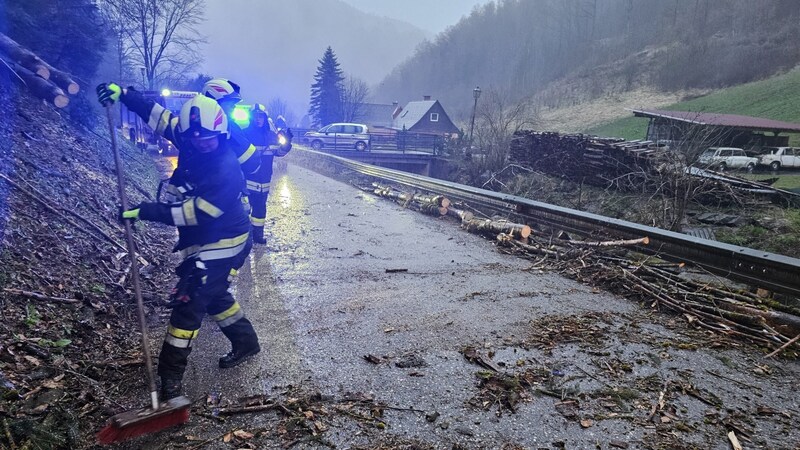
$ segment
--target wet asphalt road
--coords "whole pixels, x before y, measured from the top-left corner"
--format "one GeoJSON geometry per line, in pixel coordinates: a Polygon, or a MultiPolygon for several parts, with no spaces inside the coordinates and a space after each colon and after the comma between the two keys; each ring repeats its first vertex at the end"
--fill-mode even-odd
{"type": "MultiPolygon", "coordinates": [[[[554,274],[531,270],[531,262],[498,253],[490,242],[459,230],[455,223],[422,215],[292,164],[287,172],[274,177],[268,213],[269,245],[255,248],[234,286],[234,293],[260,336],[262,352],[240,367],[219,371],[216,357],[228,351],[228,343],[212,322],[206,321],[194,349],[184,382],[190,398],[204,398],[210,393],[226,402],[248,395],[275,394],[291,384],[338,398],[349,392],[366,393],[387,404],[439,413],[437,421],[429,423],[421,412],[386,410],[386,431],[365,430],[352,423],[329,429],[324,437],[339,448],[374,447],[390,437],[423,442],[437,448],[560,448],[608,448],[612,441],[626,442],[634,449],[663,443],[662,448],[680,448],[677,443],[705,448],[729,449],[725,427],[707,421],[711,410],[734,421],[736,412],[755,415],[758,404],[790,412],[790,418],[744,421],[754,443],[746,447],[790,448],[797,443],[798,397],[793,391],[799,371],[797,363],[762,362],[758,355],[734,349],[697,349],[673,343],[692,341],[679,319],[650,313],[638,305],[554,274]],[[476,372],[484,369],[467,361],[459,351],[467,345],[495,354],[494,361],[510,372],[522,367],[539,367],[558,375],[547,389],[588,393],[577,415],[564,413],[558,398],[534,396],[514,413],[467,405],[478,392],[476,372]],[[603,339],[592,347],[570,342],[547,350],[518,345],[537,333],[537,319],[547,316],[593,317],[593,312],[603,313],[603,339]],[[667,403],[675,406],[671,416],[688,424],[688,430],[665,428],[668,424],[642,425],[665,386],[667,403]],[[672,386],[684,381],[723,400],[725,407],[714,408],[672,386]],[[621,410],[608,407],[599,392],[627,386],[640,389],[636,397],[617,402],[621,410]],[[413,355],[425,362],[422,367],[398,368],[394,363],[413,355]],[[387,361],[375,366],[362,358],[369,353],[387,361]],[[628,361],[629,368],[613,370],[612,361],[628,361]],[[754,363],[768,368],[763,377],[753,372],[754,363]],[[742,381],[738,384],[708,374],[712,372],[742,381]],[[581,427],[580,418],[594,418],[590,427],[581,427]],[[649,392],[640,388],[653,378],[649,392]],[[387,273],[387,269],[407,269],[407,272],[387,273]]],[[[238,426],[249,430],[276,421],[275,413],[241,415],[225,425],[196,419],[174,434],[210,438],[238,426]]],[[[168,447],[175,441],[166,434],[134,443],[143,448],[168,447]]],[[[258,440],[257,448],[280,447],[278,437],[258,440]]],[[[217,439],[202,448],[236,448],[217,439]]]]}

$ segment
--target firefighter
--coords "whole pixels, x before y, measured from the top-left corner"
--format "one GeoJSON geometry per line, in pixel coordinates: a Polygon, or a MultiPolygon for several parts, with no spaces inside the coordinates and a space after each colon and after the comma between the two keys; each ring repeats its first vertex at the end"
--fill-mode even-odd
{"type": "Polygon", "coordinates": [[[202,94],[217,101],[220,106],[227,116],[231,143],[230,148],[235,152],[244,174],[247,175],[254,173],[258,170],[260,163],[255,146],[247,139],[242,129],[233,119],[233,112],[236,106],[242,99],[239,85],[229,80],[221,78],[216,78],[206,82],[202,89],[202,94]]]}
{"type": "Polygon", "coordinates": [[[98,98],[102,104],[119,101],[145,119],[150,118],[150,125],[179,148],[181,161],[173,180],[182,197],[179,203],[144,203],[121,213],[121,219],[154,221],[176,226],[180,232],[175,251],[180,251],[184,259],[176,270],[179,280],[173,294],[174,306],[166,336],[159,356],[158,373],[161,379],[161,399],[168,399],[181,395],[183,375],[204,315],[210,314],[231,343],[232,350],[219,359],[219,368],[232,368],[260,351],[258,338],[252,325],[228,290],[232,274],[243,265],[252,245],[248,216],[240,201],[245,185],[244,178],[234,153],[228,150],[228,129],[227,118],[218,104],[212,100],[200,95],[186,102],[177,117],[153,101],[145,99],[139,92],[110,83],[97,86],[98,98]]]}
{"type": "Polygon", "coordinates": [[[278,131],[270,119],[265,106],[257,103],[250,108],[250,123],[244,130],[247,139],[255,145],[260,155],[260,167],[255,173],[246,175],[247,187],[252,208],[250,218],[252,226],[253,241],[257,244],[267,244],[264,235],[264,228],[266,219],[267,203],[273,170],[273,160],[275,156],[283,158],[291,149],[292,145],[291,141],[293,136],[290,129],[278,131]]]}

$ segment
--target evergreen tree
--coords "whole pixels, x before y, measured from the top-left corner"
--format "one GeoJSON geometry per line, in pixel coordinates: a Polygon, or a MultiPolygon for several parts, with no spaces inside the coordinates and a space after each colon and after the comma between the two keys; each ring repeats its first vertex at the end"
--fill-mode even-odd
{"type": "Polygon", "coordinates": [[[319,126],[342,120],[342,93],[344,77],[332,48],[329,46],[321,59],[314,78],[314,82],[311,86],[311,95],[309,113],[312,119],[313,124],[319,126]]]}

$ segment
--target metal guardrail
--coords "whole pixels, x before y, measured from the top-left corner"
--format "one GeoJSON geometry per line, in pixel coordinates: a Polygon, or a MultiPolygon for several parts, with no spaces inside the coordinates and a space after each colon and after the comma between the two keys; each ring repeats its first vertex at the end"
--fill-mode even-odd
{"type": "Polygon", "coordinates": [[[651,242],[646,246],[638,246],[640,251],[677,261],[692,263],[718,275],[761,288],[800,297],[800,259],[704,239],[670,231],[535,201],[530,199],[375,166],[324,153],[302,149],[301,151],[327,158],[333,163],[365,175],[411,187],[445,195],[451,198],[467,202],[474,207],[482,207],[520,218],[532,224],[537,224],[590,237],[611,237],[629,239],[648,237],[651,242]]]}

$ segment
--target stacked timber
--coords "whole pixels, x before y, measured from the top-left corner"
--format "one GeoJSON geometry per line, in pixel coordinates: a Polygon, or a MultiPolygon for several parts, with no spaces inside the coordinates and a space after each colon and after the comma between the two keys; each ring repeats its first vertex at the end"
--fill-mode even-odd
{"type": "Polygon", "coordinates": [[[30,50],[22,46],[4,34],[0,33],[0,66],[11,72],[14,78],[22,83],[35,96],[52,104],[59,108],[65,108],[69,102],[69,98],[67,94],[74,95],[80,91],[80,85],[72,79],[71,75],[51,66],[30,50]]]}
{"type": "Polygon", "coordinates": [[[512,163],[554,175],[604,180],[626,174],[634,174],[648,171],[655,167],[654,163],[665,150],[649,141],[624,141],[620,139],[599,137],[580,134],[562,134],[554,132],[540,132],[524,130],[515,133],[510,146],[510,159],[512,163]]]}

